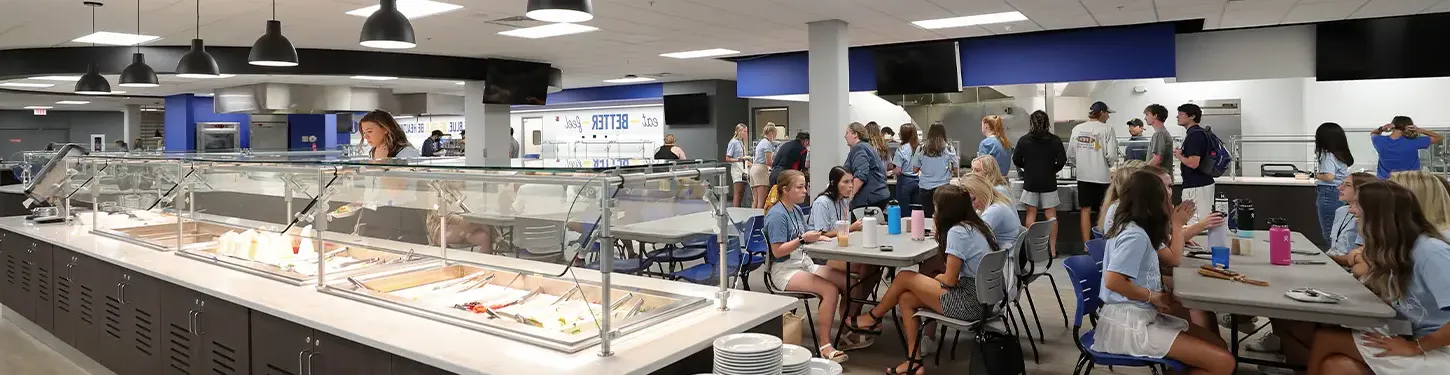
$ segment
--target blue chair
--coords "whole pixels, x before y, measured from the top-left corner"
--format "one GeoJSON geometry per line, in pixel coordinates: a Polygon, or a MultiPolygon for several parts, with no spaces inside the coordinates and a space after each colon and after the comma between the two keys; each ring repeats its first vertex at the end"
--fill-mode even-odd
{"type": "MultiPolygon", "coordinates": [[[[582,223],[583,234],[576,243],[581,248],[580,252],[580,256],[588,256],[593,259],[584,264],[586,268],[597,270],[601,268],[601,261],[598,257],[599,249],[599,244],[594,242],[593,234],[597,224],[589,223],[582,223]]],[[[638,275],[641,274],[654,264],[647,258],[626,258],[622,259],[616,258],[613,264],[613,272],[617,273],[632,274],[638,275]]],[[[616,254],[620,254],[622,249],[620,245],[616,244],[616,254]]]]}
{"type": "MultiPolygon", "coordinates": [[[[675,244],[665,244],[657,250],[647,252],[644,257],[653,263],[662,265],[661,274],[671,274],[683,263],[702,259],[706,255],[705,242],[709,236],[699,236],[687,240],[683,245],[675,244]],[[670,265],[668,270],[662,269],[665,264],[670,265]]],[[[675,216],[676,212],[673,205],[678,203],[670,202],[670,204],[652,204],[644,206],[641,211],[641,221],[647,221],[660,220],[675,216]]]]}
{"type": "MultiPolygon", "coordinates": [[[[749,280],[750,273],[764,265],[767,260],[767,254],[769,251],[769,244],[766,240],[763,233],[764,220],[763,216],[755,216],[748,219],[743,227],[745,232],[741,235],[746,238],[745,259],[740,275],[741,280],[749,280]]],[[[745,290],[749,291],[750,287],[748,281],[743,283],[745,290]]]]}
{"type": "Polygon", "coordinates": [[[1094,226],[1092,227],[1091,228],[1091,236],[1090,240],[1095,239],[1100,239],[1105,237],[1104,232],[1101,231],[1098,227],[1094,226]]]}
{"type": "Polygon", "coordinates": [[[1106,239],[1099,238],[1088,241],[1084,244],[1087,252],[1091,258],[1100,268],[1104,260],[1105,253],[1106,239]]]}
{"type": "Polygon", "coordinates": [[[1090,256],[1079,255],[1069,258],[1063,262],[1069,276],[1073,281],[1074,292],[1077,298],[1077,306],[1073,326],[1073,339],[1081,352],[1073,375],[1083,372],[1090,373],[1094,365],[1137,367],[1148,367],[1155,375],[1160,374],[1160,369],[1171,369],[1176,372],[1184,372],[1185,366],[1180,362],[1165,358],[1147,358],[1098,352],[1091,349],[1094,341],[1094,331],[1090,330],[1079,337],[1078,333],[1083,324],[1084,317],[1090,317],[1095,322],[1097,309],[1102,305],[1099,292],[1102,275],[1100,267],[1090,256]]]}
{"type": "MultiPolygon", "coordinates": [[[[709,241],[705,243],[705,251],[703,255],[704,263],[693,266],[680,271],[671,273],[671,277],[699,284],[716,284],[719,280],[717,272],[721,263],[718,239],[717,235],[709,235],[709,241]]],[[[739,245],[738,237],[729,237],[726,244],[727,248],[725,261],[726,275],[737,275],[745,259],[739,245]]]]}

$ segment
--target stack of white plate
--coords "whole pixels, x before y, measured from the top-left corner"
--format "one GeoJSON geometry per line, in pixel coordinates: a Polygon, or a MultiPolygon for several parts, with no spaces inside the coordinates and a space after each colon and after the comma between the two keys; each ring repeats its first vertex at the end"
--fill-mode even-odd
{"type": "Polygon", "coordinates": [[[810,361],[812,357],[811,351],[796,345],[786,344],[781,348],[782,362],[782,375],[810,375],[810,361]]]}
{"type": "Polygon", "coordinates": [[[843,370],[842,366],[838,363],[829,360],[818,358],[812,358],[809,363],[809,370],[808,374],[813,375],[838,375],[842,374],[843,370]]]}
{"type": "Polygon", "coordinates": [[[783,361],[781,339],[770,335],[751,333],[742,333],[723,336],[713,341],[714,357],[714,373],[722,375],[770,375],[781,374],[783,361]]]}

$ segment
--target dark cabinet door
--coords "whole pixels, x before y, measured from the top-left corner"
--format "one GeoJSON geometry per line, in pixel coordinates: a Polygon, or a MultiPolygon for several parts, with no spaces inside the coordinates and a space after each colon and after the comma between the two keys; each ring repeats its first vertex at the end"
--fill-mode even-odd
{"type": "Polygon", "coordinates": [[[98,260],[96,268],[92,274],[95,295],[97,331],[93,353],[82,351],[109,369],[119,373],[124,366],[129,346],[129,339],[127,335],[130,325],[124,320],[126,308],[121,300],[123,279],[120,268],[98,260]]]}
{"type": "Polygon", "coordinates": [[[33,322],[37,321],[34,312],[36,299],[34,269],[30,261],[33,250],[29,246],[28,241],[20,241],[21,237],[8,244],[13,254],[9,255],[14,258],[17,275],[17,287],[15,291],[16,295],[12,298],[14,306],[10,306],[24,317],[33,322]]]}
{"type": "Polygon", "coordinates": [[[72,347],[100,362],[98,352],[102,333],[103,318],[99,307],[105,303],[102,293],[106,290],[107,280],[103,280],[102,271],[115,268],[103,261],[76,253],[71,253],[75,258],[67,270],[62,271],[65,275],[69,284],[68,290],[71,295],[70,305],[74,313],[74,337],[72,347]]]}
{"type": "Polygon", "coordinates": [[[123,306],[122,321],[126,324],[124,338],[126,339],[124,368],[116,369],[120,375],[151,375],[159,372],[161,360],[161,347],[160,343],[162,332],[160,321],[160,288],[163,283],[151,277],[128,271],[123,271],[121,294],[123,306]]]}
{"type": "Polygon", "coordinates": [[[392,355],[377,349],[320,332],[314,332],[313,343],[313,353],[308,354],[307,363],[308,375],[391,375],[392,355]]]}
{"type": "Polygon", "coordinates": [[[52,259],[51,263],[55,269],[53,280],[53,310],[54,320],[52,332],[58,339],[76,348],[76,338],[78,327],[79,299],[76,290],[78,283],[75,274],[74,269],[79,259],[75,253],[64,249],[52,249],[52,259]]]}
{"type": "Polygon", "coordinates": [[[455,374],[423,364],[401,357],[394,356],[392,359],[392,375],[455,375],[455,374]]]}
{"type": "Polygon", "coordinates": [[[201,374],[200,367],[204,360],[200,354],[200,339],[194,331],[194,318],[200,301],[194,292],[178,286],[164,284],[161,292],[160,319],[163,340],[161,340],[162,374],[171,375],[182,375],[201,374]]]}
{"type": "Polygon", "coordinates": [[[22,285],[24,281],[23,276],[26,254],[22,248],[17,245],[19,237],[8,233],[0,233],[4,238],[0,242],[0,251],[3,251],[3,259],[0,259],[3,264],[4,274],[3,295],[3,302],[7,307],[24,315],[28,315],[26,311],[30,301],[22,285]]]}
{"type": "Polygon", "coordinates": [[[53,332],[54,327],[54,310],[52,254],[52,245],[32,239],[28,242],[29,264],[32,270],[32,275],[34,294],[33,316],[32,321],[49,332],[53,332]]]}
{"type": "Polygon", "coordinates": [[[195,332],[200,336],[199,353],[203,360],[200,365],[198,374],[219,375],[247,375],[251,373],[251,333],[249,321],[249,309],[217,298],[197,293],[199,297],[199,303],[194,320],[195,332]]]}
{"type": "Polygon", "coordinates": [[[251,311],[249,315],[251,334],[250,346],[252,374],[257,375],[302,375],[306,355],[312,353],[312,329],[256,311],[251,311]]]}

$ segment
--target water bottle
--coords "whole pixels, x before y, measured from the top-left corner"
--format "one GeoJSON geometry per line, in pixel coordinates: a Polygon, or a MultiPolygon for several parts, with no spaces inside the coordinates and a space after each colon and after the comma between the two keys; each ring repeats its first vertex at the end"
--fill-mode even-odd
{"type": "Polygon", "coordinates": [[[1283,219],[1274,219],[1270,221],[1270,263],[1274,265],[1287,266],[1292,264],[1290,236],[1290,229],[1283,219]]]}
{"type": "Polygon", "coordinates": [[[892,200],[888,203],[887,212],[887,230],[888,234],[896,235],[902,233],[901,222],[901,208],[896,200],[892,200]]]}
{"type": "MultiPolygon", "coordinates": [[[[1225,248],[1229,247],[1228,238],[1228,229],[1227,225],[1220,225],[1208,229],[1208,246],[1211,248],[1221,247],[1225,248]]],[[[1227,214],[1229,210],[1229,202],[1225,195],[1221,194],[1214,201],[1213,212],[1224,216],[1225,220],[1228,220],[1227,214]]]]}
{"type": "Polygon", "coordinates": [[[1238,228],[1241,236],[1253,236],[1248,232],[1255,230],[1255,209],[1251,200],[1245,199],[1240,199],[1238,206],[1236,219],[1238,228]]]}
{"type": "Polygon", "coordinates": [[[925,239],[925,219],[924,212],[920,204],[912,204],[911,221],[911,236],[912,240],[920,241],[925,239]]]}
{"type": "Polygon", "coordinates": [[[865,216],[862,220],[862,228],[863,248],[871,249],[880,247],[878,238],[879,224],[875,211],[868,209],[865,214],[865,216]]]}

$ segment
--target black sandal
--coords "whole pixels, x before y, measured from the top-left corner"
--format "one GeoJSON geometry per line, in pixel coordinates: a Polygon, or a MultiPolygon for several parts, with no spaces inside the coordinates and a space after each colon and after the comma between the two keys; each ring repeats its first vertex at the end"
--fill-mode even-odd
{"type": "Polygon", "coordinates": [[[869,327],[861,328],[857,322],[857,316],[852,316],[847,319],[846,325],[846,329],[854,333],[877,336],[882,334],[881,326],[883,321],[883,316],[873,315],[869,309],[866,313],[874,319],[875,323],[869,327]]]}
{"type": "Polygon", "coordinates": [[[885,372],[888,375],[915,375],[919,371],[924,369],[923,359],[919,358],[908,360],[908,369],[904,372],[896,372],[896,367],[887,368],[885,372]]]}

